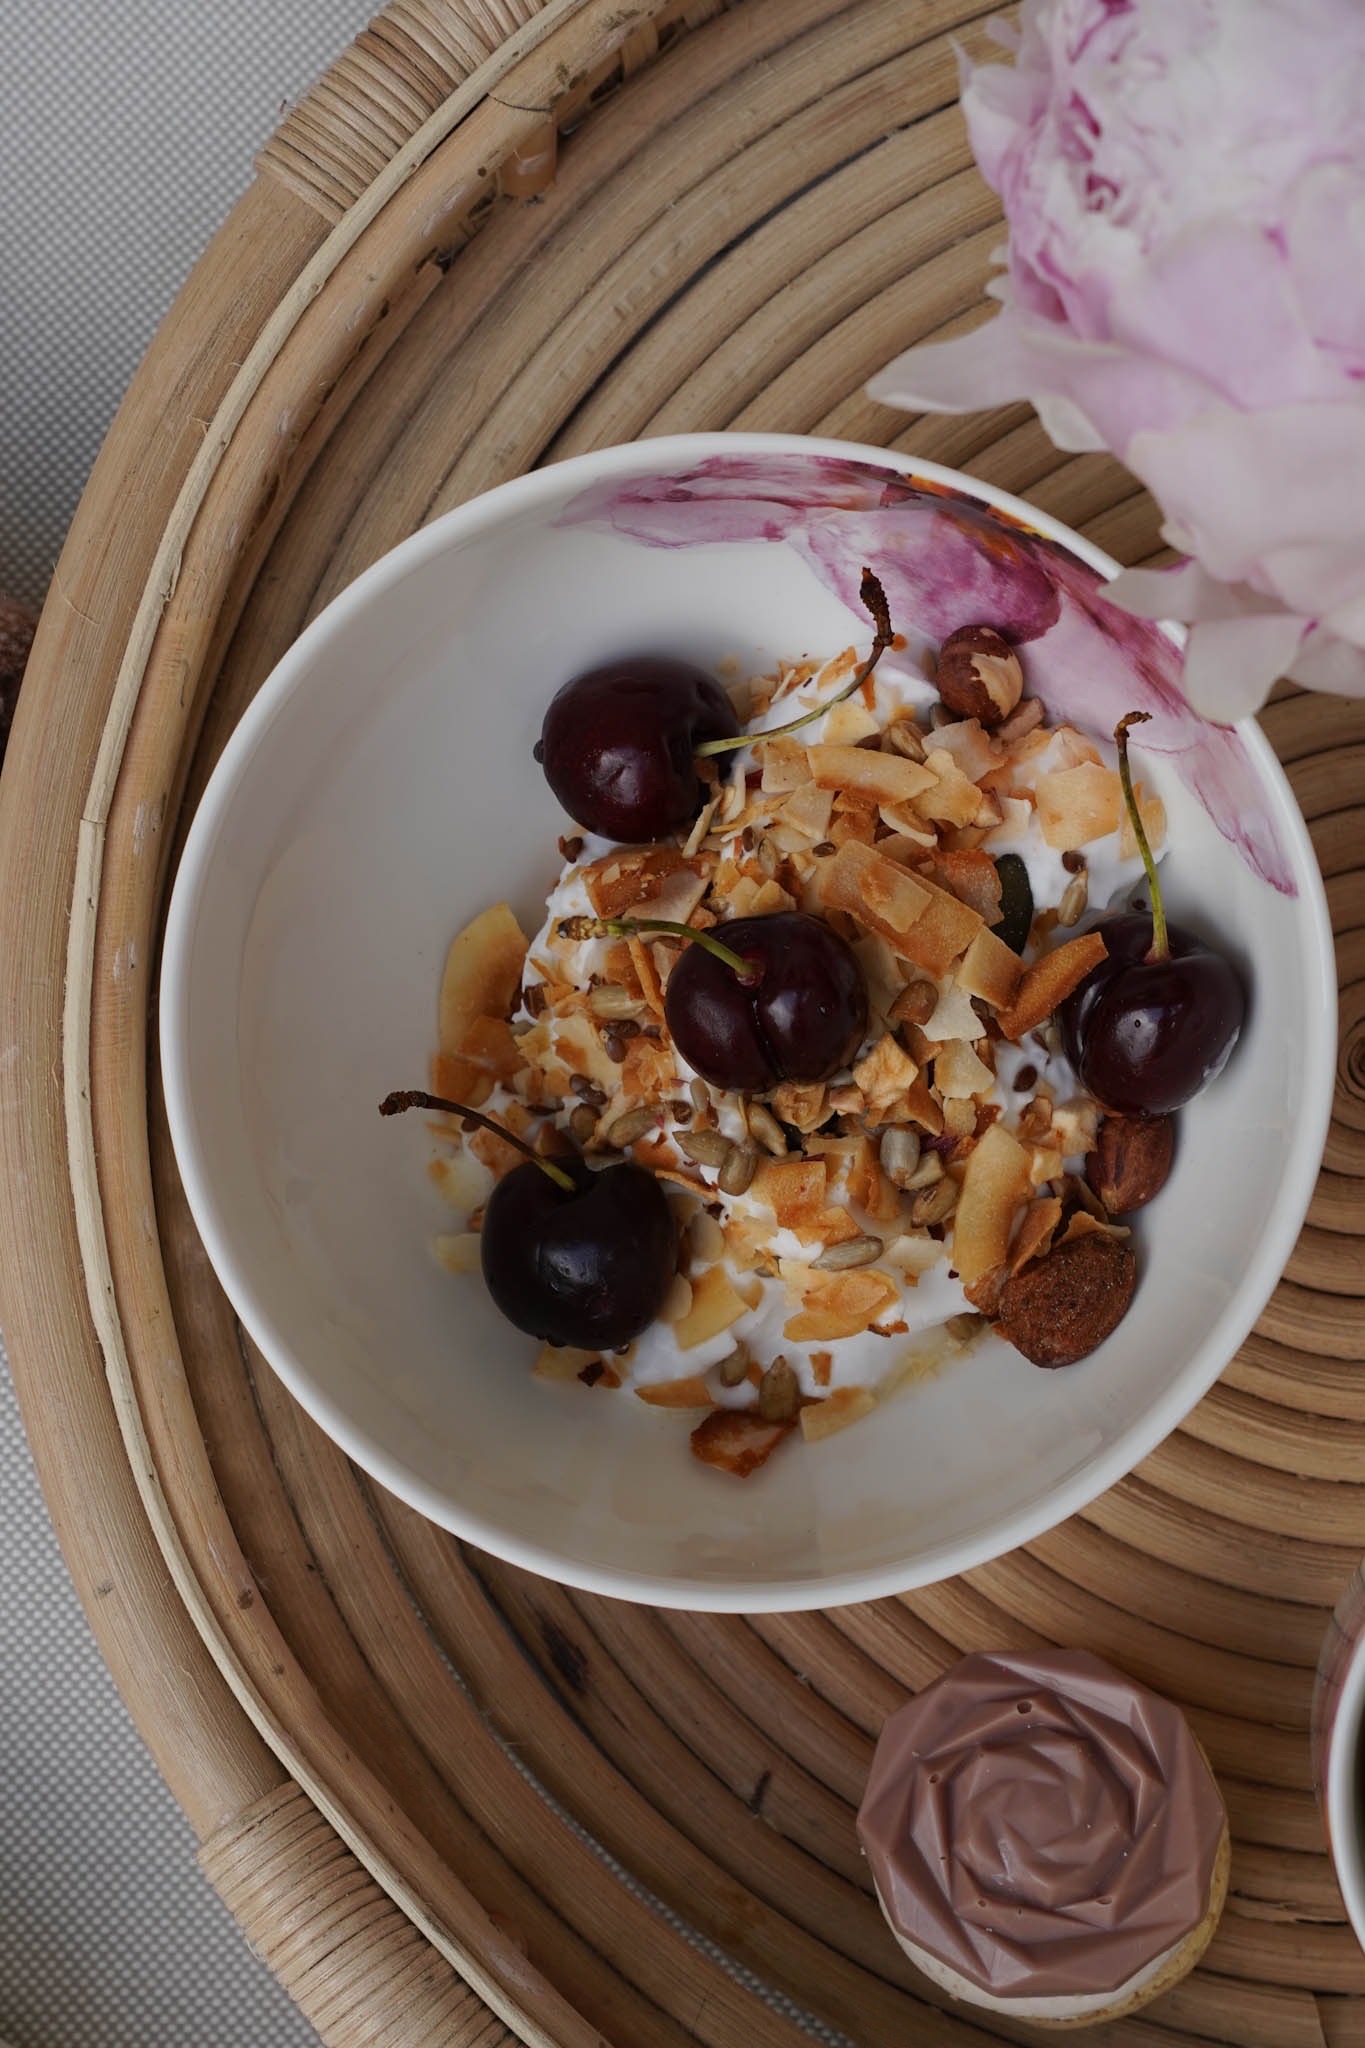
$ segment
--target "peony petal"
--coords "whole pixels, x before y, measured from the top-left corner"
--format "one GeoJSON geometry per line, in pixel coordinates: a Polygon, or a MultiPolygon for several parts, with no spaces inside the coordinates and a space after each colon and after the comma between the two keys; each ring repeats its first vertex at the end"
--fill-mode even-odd
{"type": "Polygon", "coordinates": [[[1078,341],[1062,329],[1006,305],[995,319],[952,341],[919,345],[894,360],[868,384],[869,395],[880,402],[909,409],[952,412],[968,411],[1048,394],[1066,402],[1057,415],[1059,426],[1076,430],[1057,444],[1080,452],[1108,446],[1123,459],[1130,434],[1140,428],[1177,428],[1216,402],[1217,394],[1207,383],[1179,367],[1134,356],[1109,344],[1078,341]]]}
{"type": "Polygon", "coordinates": [[[1129,467],[1146,483],[1211,574],[1227,582],[1246,582],[1310,618],[1321,618],[1359,593],[1365,555],[1365,497],[1359,482],[1365,471],[1365,402],[1282,406],[1250,414],[1222,406],[1197,416],[1173,432],[1143,432],[1133,437],[1124,454],[1129,467]]]}
{"type": "Polygon", "coordinates": [[[1255,713],[1295,656],[1310,622],[1284,612],[1253,614],[1194,623],[1190,629],[1184,665],[1184,689],[1194,709],[1209,719],[1224,724],[1255,713]]]}
{"type": "Polygon", "coordinates": [[[1317,630],[1310,633],[1296,658],[1286,672],[1291,679],[1306,688],[1327,691],[1348,696],[1365,697],[1365,651],[1317,630]]]}
{"type": "Polygon", "coordinates": [[[1349,374],[1334,356],[1322,353],[1306,329],[1283,252],[1272,233],[1254,221],[1224,219],[1197,223],[1179,232],[1120,283],[1110,302],[1111,339],[1139,355],[1155,357],[1211,381],[1221,399],[1247,409],[1289,402],[1340,397],[1349,390],[1349,374]]]}

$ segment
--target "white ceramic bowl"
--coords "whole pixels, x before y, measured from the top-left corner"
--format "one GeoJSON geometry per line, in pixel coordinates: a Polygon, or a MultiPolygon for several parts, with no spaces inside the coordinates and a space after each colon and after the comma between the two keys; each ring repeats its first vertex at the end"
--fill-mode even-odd
{"type": "Polygon", "coordinates": [[[363,1468],[429,1517],[510,1561],[591,1590],[692,1608],[773,1610],[872,1598],[975,1566],[1056,1524],[1127,1472],[1183,1418],[1237,1348],[1279,1276],[1306,1208],[1324,1137],[1334,1066],[1332,948],[1321,887],[1305,829],[1269,748],[1251,725],[1235,736],[1197,728],[1173,692],[1174,642],[1094,598],[1112,563],[1042,514],[956,474],[874,450],[789,437],[727,435],[655,440],[587,456],[519,479],[444,517],[373,566],[313,622],[264,686],[230,740],[191,829],[171,904],[162,980],[161,1047],[171,1126],[187,1193],[210,1258],[245,1325],[297,1399],[363,1468]],[[423,1171],[430,1145],[421,1119],[380,1120],[384,1092],[425,1079],[442,960],[452,933],[486,903],[506,895],[535,928],[566,825],[531,755],[548,696],[577,669],[635,646],[770,667],[777,657],[834,652],[866,631],[852,598],[864,559],[879,570],[910,646],[978,618],[1019,634],[1029,681],[1056,710],[1104,734],[1132,706],[1155,710],[1141,767],[1169,806],[1169,905],[1237,957],[1253,992],[1251,1023],[1223,1079],[1183,1115],[1178,1167],[1142,1226],[1140,1292],[1118,1334],[1081,1366],[1045,1373],[994,1339],[878,1416],[819,1446],[795,1445],[747,1483],[708,1471],[688,1455],[685,1418],[621,1398],[531,1380],[532,1344],[500,1320],[475,1279],[453,1279],[432,1260],[430,1238],[452,1224],[423,1171]]]}

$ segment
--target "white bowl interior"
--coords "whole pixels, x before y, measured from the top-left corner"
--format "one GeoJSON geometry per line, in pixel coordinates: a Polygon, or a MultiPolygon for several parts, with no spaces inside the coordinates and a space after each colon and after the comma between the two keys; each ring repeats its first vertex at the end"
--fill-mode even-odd
{"type": "MultiPolygon", "coordinates": [[[[1297,897],[1267,887],[1170,771],[1143,763],[1169,807],[1169,908],[1232,951],[1255,991],[1250,1026],[1223,1080],[1184,1114],[1176,1172],[1142,1227],[1138,1302],[1114,1338],[1085,1364],[1049,1374],[995,1341],[888,1405],[875,1424],[782,1456],[746,1484],[707,1471],[687,1454],[687,1420],[628,1398],[532,1381],[533,1344],[499,1318],[476,1278],[453,1278],[432,1259],[432,1235],[457,1226],[424,1172],[431,1146],[421,1118],[381,1121],[375,1107],[390,1087],[422,1084],[434,1039],[437,983],[449,938],[477,909],[505,895],[534,930],[566,825],[531,755],[548,695],[575,670],[634,645],[769,668],[777,657],[836,651],[862,629],[791,548],[751,541],[666,550],[552,520],[604,457],[524,480],[426,531],[343,595],[293,649],[235,734],[196,822],[175,892],[163,982],[163,1060],[173,1132],[195,1218],[235,1307],[290,1388],[360,1464],[427,1514],[514,1561],[599,1590],[699,1606],[820,1605],[926,1581],[1003,1551],[1095,1495],[1173,1427],[1233,1351],[1276,1277],[1312,1186],[1330,1081],[1330,952],[1307,837],[1264,747],[1256,767],[1296,876],[1297,897]]],[[[618,473],[680,461],[679,443],[615,452],[618,473]]]]}

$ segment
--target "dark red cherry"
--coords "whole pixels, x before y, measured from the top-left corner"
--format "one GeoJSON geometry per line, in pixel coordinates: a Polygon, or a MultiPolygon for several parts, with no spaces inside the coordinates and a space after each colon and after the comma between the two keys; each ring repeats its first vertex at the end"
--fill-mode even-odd
{"type": "Polygon", "coordinates": [[[632,1341],[656,1318],[676,1269],[678,1242],[673,1215],[657,1178],[631,1161],[594,1171],[580,1161],[559,1161],[574,1181],[573,1192],[564,1191],[530,1160],[516,1167],[499,1182],[487,1201],[480,1238],[482,1271],[496,1306],[516,1327],[543,1341],[590,1350],[613,1350],[632,1341]]]}
{"type": "Polygon", "coordinates": [[[581,674],[562,686],[548,706],[536,754],[555,796],[582,829],[616,841],[636,843],[665,838],[690,822],[701,808],[704,787],[697,773],[696,750],[704,742],[738,736],[740,725],[724,688],[702,669],[664,656],[640,655],[620,659],[581,674]]]}
{"type": "Polygon", "coordinates": [[[483,1276],[497,1308],[518,1328],[546,1342],[592,1350],[616,1349],[634,1339],[657,1315],[677,1265],[677,1234],[669,1204],[656,1177],[629,1160],[594,1173],[580,1157],[543,1157],[523,1138],[473,1107],[420,1090],[400,1090],[389,1094],[378,1107],[385,1117],[418,1108],[458,1116],[466,1128],[485,1128],[528,1156],[496,1185],[486,1204],[480,1239],[483,1276]]]}
{"type": "Polygon", "coordinates": [[[667,1023],[679,1053],[705,1080],[727,1090],[757,1093],[787,1081],[803,1084],[822,1082],[850,1062],[867,1028],[868,1002],[865,980],[856,955],[828,923],[804,912],[783,912],[719,924],[705,934],[745,961],[746,977],[697,943],[688,946],[671,971],[664,1000],[667,1023]]]}
{"type": "Polygon", "coordinates": [[[1160,1115],[1182,1107],[1221,1071],[1236,1042],[1245,1017],[1245,991],[1228,959],[1180,927],[1168,926],[1169,957],[1153,959],[1153,919],[1147,912],[1133,912],[1105,921],[1098,928],[1106,940],[1107,956],[1063,1003],[1061,1014],[1064,1047],[1085,1086],[1108,1109],[1126,1114],[1160,1115]]]}

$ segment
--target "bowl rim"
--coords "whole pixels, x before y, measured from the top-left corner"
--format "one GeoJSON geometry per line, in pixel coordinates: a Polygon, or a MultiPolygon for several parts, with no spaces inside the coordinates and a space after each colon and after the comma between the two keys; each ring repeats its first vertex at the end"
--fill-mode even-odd
{"type": "MultiPolygon", "coordinates": [[[[437,518],[384,554],[327,604],[287,649],[235,726],[200,798],[173,882],[162,949],[159,1036],[162,1081],[172,1142],[190,1211],[216,1275],[249,1336],[294,1398],[347,1456],[405,1503],[460,1538],[519,1567],[581,1591],[696,1612],[787,1612],[829,1608],[914,1590],[981,1566],[1055,1528],[1126,1476],[1178,1426],[1233,1358],[1283,1275],[1316,1184],[1334,1098],[1337,1024],[1334,944],[1325,890],[1305,822],[1275,753],[1253,718],[1235,724],[1263,783],[1274,796],[1320,978],[1316,993],[1306,990],[1305,1103],[1266,1228],[1226,1309],[1162,1396],[1113,1441],[991,1532],[932,1547],[901,1563],[771,1583],[661,1577],[581,1562],[493,1525],[430,1485],[350,1417],[300,1361],[259,1301],[239,1259],[205,1164],[189,1082],[185,1021],[194,931],[200,899],[232,798],[251,758],[322,648],[385,590],[413,569],[499,520],[559,497],[577,476],[585,484],[651,466],[669,470],[718,455],[794,456],[855,461],[955,489],[1068,550],[1107,579],[1121,566],[1094,544],[1026,501],[955,469],[871,445],[800,434],[715,431],[635,441],[573,456],[505,481],[437,518]]],[[[1184,628],[1164,621],[1161,630],[1183,645],[1184,628]]]]}

